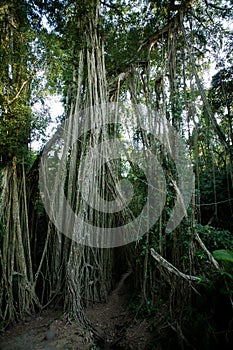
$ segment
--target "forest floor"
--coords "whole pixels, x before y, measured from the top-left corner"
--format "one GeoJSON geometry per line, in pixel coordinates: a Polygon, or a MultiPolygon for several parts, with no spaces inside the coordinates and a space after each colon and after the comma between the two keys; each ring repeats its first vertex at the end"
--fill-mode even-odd
{"type": "Polygon", "coordinates": [[[0,334],[0,350],[82,350],[99,349],[104,350],[111,349],[144,350],[147,342],[150,337],[148,329],[149,326],[146,320],[138,320],[131,317],[127,310],[127,291],[124,282],[130,273],[126,273],[122,277],[119,283],[109,296],[107,302],[103,304],[97,304],[90,308],[86,309],[86,315],[100,336],[101,340],[98,345],[93,343],[93,337],[91,337],[90,331],[86,331],[76,323],[71,322],[63,317],[61,311],[52,309],[43,311],[38,315],[28,317],[13,327],[0,334]]]}
{"type": "Polygon", "coordinates": [[[62,317],[61,312],[52,310],[46,310],[37,315],[30,317],[28,317],[13,327],[5,331],[0,337],[0,350],[79,350],[90,350],[93,343],[90,336],[90,332],[85,332],[76,322],[70,322],[62,317]]]}
{"type": "Polygon", "coordinates": [[[90,308],[85,311],[88,318],[93,324],[99,335],[101,335],[104,341],[100,347],[102,349],[111,349],[144,350],[147,342],[150,337],[150,334],[148,330],[149,326],[148,322],[145,320],[139,320],[129,315],[127,305],[128,301],[127,296],[127,285],[124,283],[131,272],[126,272],[122,277],[116,288],[112,292],[109,297],[107,303],[95,305],[94,308],[90,308]]]}

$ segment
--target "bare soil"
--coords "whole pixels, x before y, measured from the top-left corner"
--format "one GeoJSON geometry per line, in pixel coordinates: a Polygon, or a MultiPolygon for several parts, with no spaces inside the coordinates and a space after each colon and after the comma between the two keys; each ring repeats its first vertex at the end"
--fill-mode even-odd
{"type": "Polygon", "coordinates": [[[122,277],[116,288],[110,295],[105,304],[97,304],[90,308],[86,309],[86,315],[93,325],[99,336],[99,341],[95,340],[92,331],[85,330],[75,322],[71,322],[61,315],[61,311],[57,310],[50,310],[44,311],[39,315],[28,317],[23,321],[6,331],[0,335],[0,350],[87,350],[96,349],[105,350],[110,349],[145,350],[147,341],[151,338],[148,329],[149,325],[147,321],[133,319],[129,314],[127,308],[127,292],[125,283],[125,279],[129,276],[130,272],[126,272],[122,277]]]}
{"type": "Polygon", "coordinates": [[[93,342],[90,335],[90,332],[84,330],[76,323],[64,319],[58,311],[47,310],[38,315],[28,318],[3,333],[0,337],[0,350],[74,350],[89,350],[93,342]]]}

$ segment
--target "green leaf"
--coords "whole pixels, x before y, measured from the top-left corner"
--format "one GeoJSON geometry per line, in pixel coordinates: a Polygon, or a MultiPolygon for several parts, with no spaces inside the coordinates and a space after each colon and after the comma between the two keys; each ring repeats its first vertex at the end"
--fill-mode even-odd
{"type": "Polygon", "coordinates": [[[221,250],[217,250],[213,251],[213,255],[216,260],[232,262],[233,264],[233,253],[232,251],[228,251],[223,249],[221,250]]]}

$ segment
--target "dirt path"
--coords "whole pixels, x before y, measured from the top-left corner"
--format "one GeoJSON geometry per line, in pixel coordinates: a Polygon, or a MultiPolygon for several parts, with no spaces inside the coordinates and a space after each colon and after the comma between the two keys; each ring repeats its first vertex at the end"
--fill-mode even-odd
{"type": "Polygon", "coordinates": [[[127,286],[124,281],[131,275],[131,271],[127,271],[122,277],[116,288],[110,295],[106,304],[98,304],[93,307],[86,310],[86,314],[88,318],[94,325],[96,329],[102,337],[104,341],[100,345],[100,349],[122,349],[144,350],[149,336],[148,325],[145,320],[144,322],[135,320],[130,317],[127,310],[127,286]]]}
{"type": "Polygon", "coordinates": [[[85,331],[76,323],[69,322],[63,318],[60,311],[47,310],[33,317],[29,317],[4,333],[0,337],[0,350],[89,350],[94,349],[105,350],[109,349],[144,350],[146,346],[146,342],[149,338],[148,325],[146,321],[140,321],[132,319],[127,312],[127,285],[125,281],[132,272],[128,270],[122,277],[116,288],[109,296],[107,303],[103,304],[97,304],[92,308],[88,308],[86,311],[87,318],[91,321],[101,338],[101,340],[98,344],[94,344],[89,331],[85,331]]]}
{"type": "Polygon", "coordinates": [[[131,272],[126,272],[122,277],[119,283],[114,291],[110,295],[106,304],[97,304],[92,308],[87,309],[86,312],[87,317],[94,325],[96,329],[104,339],[104,343],[103,345],[106,349],[112,347],[121,341],[124,336],[125,330],[127,326],[126,309],[127,304],[126,295],[124,291],[124,282],[131,272]]]}

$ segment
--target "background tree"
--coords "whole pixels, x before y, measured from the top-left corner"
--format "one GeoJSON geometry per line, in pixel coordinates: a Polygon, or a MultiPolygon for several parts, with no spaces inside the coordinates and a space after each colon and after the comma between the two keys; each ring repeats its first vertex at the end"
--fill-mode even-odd
{"type": "Polygon", "coordinates": [[[1,249],[0,253],[1,263],[1,291],[0,295],[1,317],[2,321],[12,321],[33,310],[38,305],[38,301],[33,283],[33,271],[31,257],[31,249],[28,214],[25,167],[30,157],[28,150],[28,144],[30,139],[32,114],[30,106],[32,75],[28,62],[33,59],[31,48],[32,33],[27,15],[27,3],[23,1],[3,1],[0,6],[1,58],[0,113],[0,130],[1,134],[0,149],[2,175],[1,188],[0,220],[1,224],[1,249]]]}

